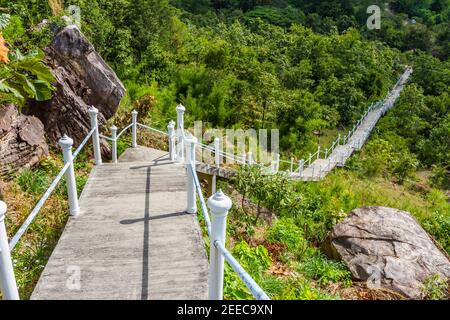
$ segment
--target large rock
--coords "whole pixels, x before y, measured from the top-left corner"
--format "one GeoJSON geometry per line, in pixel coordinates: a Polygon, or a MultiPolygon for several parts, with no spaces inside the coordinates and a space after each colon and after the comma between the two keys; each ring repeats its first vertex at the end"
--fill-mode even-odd
{"type": "Polygon", "coordinates": [[[349,268],[355,279],[364,281],[369,280],[368,284],[376,285],[396,291],[410,298],[423,298],[423,282],[427,277],[436,274],[448,279],[450,275],[450,264],[448,258],[435,245],[430,237],[409,213],[397,209],[382,207],[365,207],[351,211],[345,219],[335,226],[324,245],[326,251],[331,257],[343,260],[349,268]]]}
{"type": "Polygon", "coordinates": [[[31,116],[19,115],[16,107],[10,103],[5,105],[0,105],[0,176],[6,176],[16,171],[21,168],[30,168],[39,162],[42,157],[48,155],[48,148],[44,136],[44,127],[42,123],[38,118],[31,116]]]}
{"type": "Polygon", "coordinates": [[[77,146],[90,130],[90,122],[88,110],[90,106],[95,106],[99,111],[98,117],[100,126],[115,114],[125,91],[124,86],[112,70],[95,50],[91,43],[86,39],[76,26],[69,26],[60,31],[46,50],[45,62],[51,69],[57,81],[56,86],[57,90],[53,95],[52,99],[43,103],[31,102],[25,112],[37,116],[43,123],[50,143],[56,146],[60,137],[66,134],[70,136],[77,146]]]}

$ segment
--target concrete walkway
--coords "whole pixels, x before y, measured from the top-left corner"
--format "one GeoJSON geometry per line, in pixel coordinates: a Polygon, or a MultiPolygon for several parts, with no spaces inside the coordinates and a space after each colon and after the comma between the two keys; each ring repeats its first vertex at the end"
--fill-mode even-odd
{"type": "Polygon", "coordinates": [[[186,201],[186,171],[182,164],[170,163],[167,153],[149,148],[139,147],[135,149],[128,149],[120,158],[118,164],[106,164],[94,167],[80,199],[80,205],[82,212],[78,217],[70,219],[36,286],[31,299],[206,299],[208,263],[204,245],[196,215],[185,213],[186,201]]]}
{"type": "Polygon", "coordinates": [[[315,159],[309,166],[305,168],[301,174],[296,172],[289,175],[292,179],[298,179],[306,181],[318,181],[322,179],[336,167],[340,167],[344,166],[347,159],[352,155],[355,150],[360,150],[366,142],[379,120],[385,112],[393,107],[401,92],[406,82],[412,73],[412,69],[407,69],[403,74],[397,84],[389,94],[380,107],[370,111],[345,144],[337,146],[333,151],[326,159],[315,159]]]}

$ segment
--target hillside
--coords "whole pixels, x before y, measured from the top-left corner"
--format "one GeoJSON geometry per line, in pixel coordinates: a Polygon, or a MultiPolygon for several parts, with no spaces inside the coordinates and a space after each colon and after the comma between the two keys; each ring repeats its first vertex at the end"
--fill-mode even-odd
{"type": "MultiPolygon", "coordinates": [[[[353,209],[368,206],[387,206],[410,212],[446,255],[450,254],[450,38],[450,0],[409,1],[403,0],[379,1],[213,0],[95,0],[53,1],[0,0],[0,108],[13,104],[20,111],[46,102],[59,93],[54,85],[55,79],[45,65],[44,50],[71,18],[125,86],[126,90],[118,108],[101,126],[109,135],[111,124],[122,127],[128,124],[130,111],[139,110],[139,121],[164,131],[170,120],[177,118],[175,105],[186,105],[185,128],[193,128],[196,120],[203,120],[203,130],[214,128],[279,130],[279,150],[283,159],[303,159],[321,147],[328,147],[338,134],[345,135],[370,105],[384,98],[408,65],[415,69],[394,107],[380,120],[365,146],[344,165],[319,182],[290,181],[280,174],[268,179],[246,167],[239,169],[236,177],[218,184],[236,203],[230,213],[227,245],[242,265],[273,299],[405,299],[399,292],[371,290],[362,282],[353,280],[350,270],[343,262],[332,260],[323,253],[322,246],[328,234],[353,209]],[[369,30],[366,25],[368,4],[378,4],[381,9],[381,30],[369,30]],[[71,16],[68,5],[78,6],[80,12],[71,16]]],[[[21,298],[29,298],[38,279],[60,236],[68,218],[67,191],[60,184],[13,254],[21,298]]],[[[32,168],[18,168],[1,175],[0,198],[8,203],[7,229],[10,237],[16,231],[63,165],[61,153],[56,144],[50,145],[49,155],[38,160],[32,168]]],[[[251,299],[251,293],[226,264],[224,293],[226,299],[251,299]]],[[[448,299],[448,279],[432,279],[423,285],[426,299],[448,299]]],[[[75,168],[80,193],[95,162],[89,149],[80,153],[80,161],[75,168]]],[[[157,149],[166,148],[166,141],[148,133],[138,142],[157,149]]],[[[131,137],[127,132],[118,146],[119,154],[128,147],[131,137]]],[[[209,240],[205,231],[204,239],[209,247],[209,240]]],[[[199,219],[205,228],[200,212],[199,219]]]]}

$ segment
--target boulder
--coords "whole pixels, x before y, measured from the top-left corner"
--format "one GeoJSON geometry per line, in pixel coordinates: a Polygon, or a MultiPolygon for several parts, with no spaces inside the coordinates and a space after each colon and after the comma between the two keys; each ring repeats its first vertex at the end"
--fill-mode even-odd
{"type": "MultiPolygon", "coordinates": [[[[59,139],[65,134],[71,137],[74,141],[75,146],[79,144],[90,130],[90,120],[88,110],[90,106],[94,106],[99,110],[98,117],[99,125],[105,124],[107,119],[111,118],[116,112],[120,102],[125,92],[124,86],[113,71],[96,51],[93,46],[84,36],[76,26],[68,26],[57,33],[51,44],[45,49],[46,53],[45,62],[50,68],[56,79],[56,89],[51,100],[44,102],[30,102],[24,112],[37,117],[43,122],[49,143],[57,147],[59,139]]],[[[103,141],[102,145],[105,152],[107,151],[107,144],[103,141]]]]}
{"type": "Polygon", "coordinates": [[[336,225],[329,235],[324,245],[325,252],[333,258],[343,260],[356,280],[367,281],[368,286],[386,288],[398,292],[407,297],[415,299],[423,298],[423,281],[430,276],[437,274],[445,279],[450,278],[450,263],[448,257],[438,249],[430,237],[409,213],[396,209],[384,207],[363,207],[351,211],[343,221],[336,225]]]}
{"type": "Polygon", "coordinates": [[[48,147],[44,135],[44,127],[42,123],[38,118],[31,116],[19,115],[16,107],[10,103],[5,105],[0,105],[0,176],[6,176],[16,171],[21,168],[29,168],[37,164],[41,158],[48,155],[48,147]]]}

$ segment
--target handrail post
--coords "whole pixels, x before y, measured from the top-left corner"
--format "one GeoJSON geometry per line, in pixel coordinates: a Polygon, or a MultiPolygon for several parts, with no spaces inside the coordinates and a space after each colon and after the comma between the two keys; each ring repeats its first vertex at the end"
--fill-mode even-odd
{"type": "Polygon", "coordinates": [[[131,113],[132,117],[132,148],[136,148],[138,146],[137,143],[137,118],[138,112],[135,110],[134,109],[131,113]]]}
{"type": "Polygon", "coordinates": [[[102,161],[100,145],[100,141],[98,123],[98,109],[93,106],[91,106],[89,110],[90,119],[91,125],[91,129],[95,129],[92,136],[93,144],[94,155],[95,161],[95,165],[102,165],[102,161]]]}
{"type": "Polygon", "coordinates": [[[337,145],[339,146],[341,143],[341,134],[338,134],[338,140],[337,145]]]}
{"type": "Polygon", "coordinates": [[[328,158],[328,149],[329,148],[325,149],[325,159],[328,158]]]}
{"type": "Polygon", "coordinates": [[[248,161],[248,163],[250,166],[254,164],[253,161],[253,154],[250,150],[247,155],[248,161]]]}
{"type": "Polygon", "coordinates": [[[174,134],[175,122],[172,120],[170,120],[168,126],[167,125],[168,135],[168,140],[169,156],[171,161],[175,161],[176,156],[175,143],[175,132],[174,134]]]}
{"type": "Polygon", "coordinates": [[[114,124],[110,129],[111,130],[112,148],[112,161],[113,163],[117,163],[117,128],[114,124]]]}
{"type": "Polygon", "coordinates": [[[278,173],[279,172],[280,162],[280,154],[278,153],[276,154],[275,155],[275,163],[274,161],[275,168],[274,166],[275,173],[278,173]]]}
{"type": "Polygon", "coordinates": [[[246,161],[246,152],[244,151],[242,155],[242,164],[245,166],[247,162],[246,161]]]}
{"type": "Polygon", "coordinates": [[[221,190],[220,190],[208,199],[208,206],[211,212],[211,228],[210,251],[210,267],[208,279],[208,284],[209,292],[208,296],[209,300],[222,300],[223,298],[224,262],[224,258],[216,247],[216,242],[219,242],[225,245],[226,237],[226,224],[228,212],[232,205],[231,199],[224,194],[221,190]]]}
{"type": "Polygon", "coordinates": [[[217,136],[214,140],[214,147],[215,165],[218,169],[220,165],[220,140],[217,136]]]}
{"type": "Polygon", "coordinates": [[[180,104],[176,107],[177,117],[177,126],[178,146],[178,154],[177,158],[180,163],[184,160],[184,117],[185,107],[181,104],[180,104]]]}
{"type": "MultiPolygon", "coordinates": [[[[196,213],[197,211],[196,194],[196,190],[193,173],[188,167],[187,169],[187,207],[186,211],[189,213],[196,213]]],[[[196,169],[196,163],[195,150],[198,139],[190,134],[185,138],[186,146],[186,166],[192,165],[194,171],[196,169]]]]}
{"type": "Polygon", "coordinates": [[[217,185],[217,177],[220,165],[220,138],[216,137],[214,140],[214,161],[217,171],[214,171],[214,173],[212,177],[212,186],[211,191],[213,195],[216,191],[217,185]]]}
{"type": "Polygon", "coordinates": [[[292,173],[293,172],[294,162],[294,157],[291,157],[290,168],[290,172],[292,173]]]}
{"type": "Polygon", "coordinates": [[[73,159],[72,150],[73,140],[66,135],[64,135],[59,141],[59,145],[61,146],[63,153],[63,159],[65,164],[70,163],[70,164],[65,174],[66,178],[66,182],[69,202],[70,215],[75,216],[80,212],[78,201],[76,182],[73,163],[73,159]]]}
{"type": "Polygon", "coordinates": [[[304,167],[304,160],[302,159],[303,160],[299,160],[299,174],[301,178],[302,176],[302,175],[304,167]]]}
{"type": "Polygon", "coordinates": [[[320,155],[321,149],[320,145],[318,146],[317,155],[317,159],[320,159],[320,155]]]}
{"type": "Polygon", "coordinates": [[[313,154],[309,153],[308,166],[312,165],[311,164],[312,155],[313,154]]]}
{"type": "Polygon", "coordinates": [[[0,289],[2,293],[5,300],[18,300],[20,299],[15,278],[15,276],[8,242],[8,238],[4,221],[7,209],[7,205],[2,201],[0,201],[0,289]]]}

